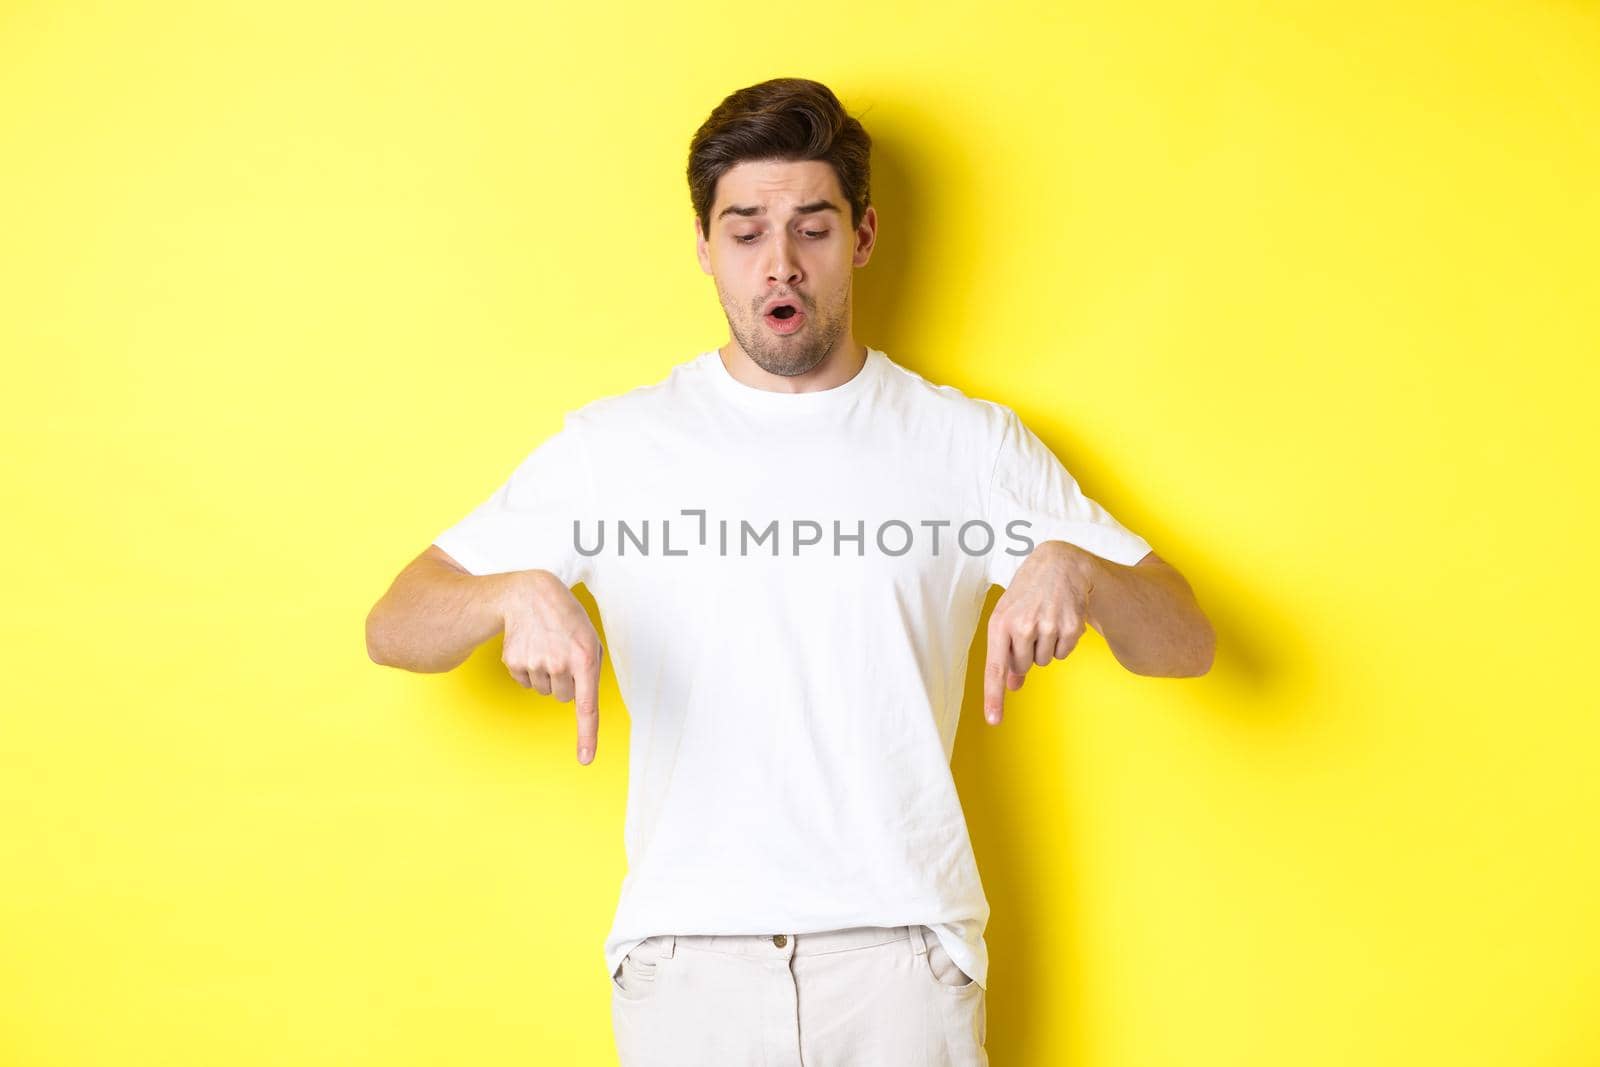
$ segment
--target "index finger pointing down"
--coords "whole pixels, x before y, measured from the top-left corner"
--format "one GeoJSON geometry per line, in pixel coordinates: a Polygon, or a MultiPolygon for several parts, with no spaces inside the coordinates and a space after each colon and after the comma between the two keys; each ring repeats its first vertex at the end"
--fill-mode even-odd
{"type": "Polygon", "coordinates": [[[586,765],[592,761],[597,746],[598,724],[598,687],[599,669],[597,661],[590,657],[590,662],[581,662],[574,666],[573,673],[576,691],[576,707],[579,763],[586,765]]]}
{"type": "Polygon", "coordinates": [[[1010,642],[1003,632],[998,639],[992,629],[987,638],[987,653],[984,671],[984,713],[987,721],[992,725],[998,724],[1001,720],[1005,690],[1005,680],[1010,642]]]}

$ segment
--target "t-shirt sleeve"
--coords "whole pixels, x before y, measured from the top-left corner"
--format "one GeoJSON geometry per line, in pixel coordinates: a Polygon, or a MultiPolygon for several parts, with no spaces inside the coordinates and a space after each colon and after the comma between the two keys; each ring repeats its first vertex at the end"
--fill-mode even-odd
{"type": "Polygon", "coordinates": [[[992,474],[987,501],[987,520],[996,538],[987,559],[987,576],[992,583],[1007,587],[1029,552],[1025,537],[1035,546],[1046,540],[1066,541],[1114,563],[1134,565],[1152,549],[1142,537],[1127,529],[1095,501],[1086,496],[1055,454],[1009,409],[1005,409],[1004,435],[992,474]],[[1022,519],[1027,525],[1008,526],[1022,519]]]}
{"type": "Polygon", "coordinates": [[[590,469],[576,423],[569,415],[560,431],[541,442],[487,499],[435,538],[433,542],[475,576],[533,569],[549,570],[569,587],[592,578],[592,558],[577,551],[576,520],[596,521],[589,513],[593,498],[590,469]]]}

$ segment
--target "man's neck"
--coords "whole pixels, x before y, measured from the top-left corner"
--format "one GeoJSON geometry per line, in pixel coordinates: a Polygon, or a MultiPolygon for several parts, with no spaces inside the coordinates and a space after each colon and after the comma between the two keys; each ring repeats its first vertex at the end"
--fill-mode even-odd
{"type": "Polygon", "coordinates": [[[851,337],[844,340],[814,368],[800,375],[788,376],[770,373],[753,361],[736,342],[731,341],[719,349],[719,355],[729,374],[737,380],[752,387],[780,393],[799,393],[831,389],[849,381],[864,368],[868,351],[866,346],[857,342],[851,337]]]}

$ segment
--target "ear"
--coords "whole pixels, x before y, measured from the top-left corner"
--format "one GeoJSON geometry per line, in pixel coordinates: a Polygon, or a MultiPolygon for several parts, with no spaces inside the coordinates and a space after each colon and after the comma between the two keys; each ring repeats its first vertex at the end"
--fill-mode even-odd
{"type": "Polygon", "coordinates": [[[702,232],[699,217],[695,216],[693,220],[696,244],[696,254],[703,273],[710,276],[713,272],[710,260],[708,244],[702,232]]]}
{"type": "Polygon", "coordinates": [[[868,263],[875,245],[877,226],[877,218],[875,207],[869,203],[855,232],[856,246],[853,258],[853,265],[857,268],[863,267],[868,263]]]}

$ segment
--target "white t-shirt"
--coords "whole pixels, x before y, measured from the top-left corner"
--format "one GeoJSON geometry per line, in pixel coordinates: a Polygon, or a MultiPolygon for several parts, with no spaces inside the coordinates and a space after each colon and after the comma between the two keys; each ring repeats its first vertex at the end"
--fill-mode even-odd
{"type": "Polygon", "coordinates": [[[631,759],[624,831],[627,870],[604,953],[608,977],[630,949],[652,934],[794,934],[856,926],[929,925],[960,968],[987,987],[986,901],[950,766],[970,647],[990,584],[1007,585],[1034,543],[1062,539],[1125,566],[1141,559],[1151,547],[1082,493],[1072,475],[1008,407],[930,382],[871,348],[862,371],[837,388],[801,393],[765,391],[731,377],[715,348],[674,366],[663,380],[593,401],[568,414],[560,431],[537,446],[493,495],[435,540],[473,575],[539,568],[588,587],[600,611],[610,662],[631,720],[631,759]]]}

